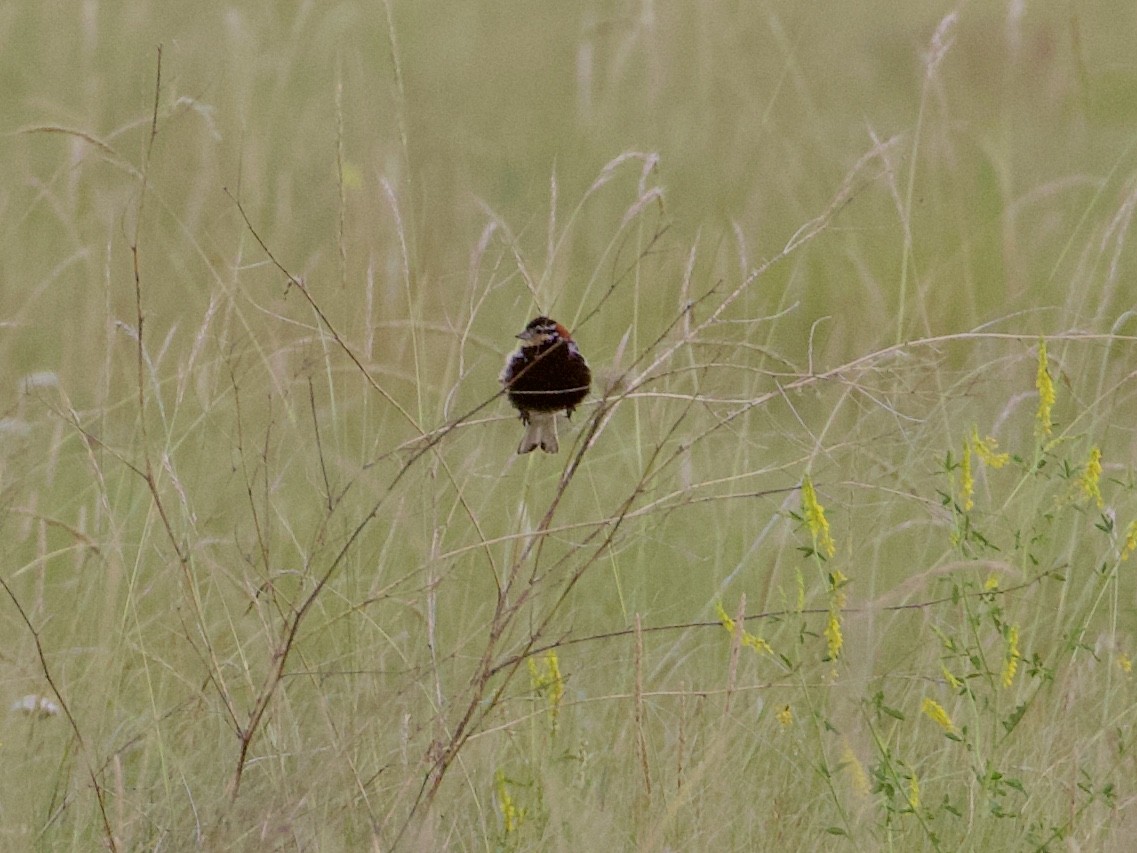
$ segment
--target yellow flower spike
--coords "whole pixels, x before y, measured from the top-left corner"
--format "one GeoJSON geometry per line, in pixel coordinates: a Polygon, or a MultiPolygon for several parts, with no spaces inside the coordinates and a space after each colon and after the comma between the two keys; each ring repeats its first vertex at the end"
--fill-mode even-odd
{"type": "Polygon", "coordinates": [[[564,679],[559,669],[559,661],[555,650],[549,649],[543,659],[543,665],[539,667],[534,658],[529,658],[527,662],[531,683],[531,689],[535,692],[544,696],[547,702],[552,729],[556,731],[558,723],[559,709],[565,690],[565,684],[564,679]]]}
{"type": "Polygon", "coordinates": [[[954,725],[950,717],[944,708],[937,702],[929,697],[925,697],[922,702],[921,711],[930,719],[938,725],[947,733],[952,733],[955,729],[954,725]]]}
{"type": "Polygon", "coordinates": [[[1100,488],[1100,478],[1102,473],[1101,458],[1101,450],[1095,445],[1091,450],[1080,483],[1081,491],[1087,500],[1093,499],[1099,509],[1103,507],[1104,503],[1100,488]]]}
{"type": "Polygon", "coordinates": [[[989,436],[983,439],[979,438],[977,427],[973,427],[972,440],[972,446],[975,453],[986,466],[993,469],[998,469],[1006,465],[1010,458],[1009,453],[997,453],[998,443],[995,438],[989,436]]]}
{"type": "Polygon", "coordinates": [[[1125,653],[1123,652],[1118,655],[1118,664],[1124,673],[1131,674],[1133,666],[1132,659],[1125,653]]]}
{"type": "Polygon", "coordinates": [[[909,778],[909,788],[907,798],[909,807],[913,810],[919,809],[920,803],[920,788],[917,776],[913,773],[909,778]]]}
{"type": "MultiPolygon", "coordinates": [[[[752,649],[758,653],[773,654],[772,647],[762,638],[743,629],[741,644],[752,649]]],[[[716,615],[722,625],[729,635],[733,636],[736,629],[735,620],[727,614],[721,602],[716,602],[715,607],[716,615]]]]}
{"type": "Polygon", "coordinates": [[[715,605],[716,615],[722,625],[729,635],[733,635],[735,628],[735,624],[733,619],[725,610],[720,600],[715,605]]]}
{"type": "Polygon", "coordinates": [[[974,490],[974,481],[972,471],[972,464],[971,441],[964,441],[961,462],[960,494],[963,511],[968,513],[974,506],[973,496],[974,490]]]}
{"type": "Polygon", "coordinates": [[[1007,648],[1002,675],[1002,683],[1004,687],[1008,687],[1013,683],[1021,656],[1019,648],[1019,631],[1017,625],[1011,625],[1007,634],[1007,648]]]}
{"type": "Polygon", "coordinates": [[[548,676],[549,700],[552,706],[554,717],[565,692],[564,679],[559,669],[559,660],[554,650],[549,650],[545,656],[545,660],[548,676]]]}
{"type": "Polygon", "coordinates": [[[517,830],[520,826],[525,812],[517,807],[509,791],[504,771],[499,769],[495,774],[495,794],[502,818],[505,833],[509,834],[517,830]]]}
{"type": "Polygon", "coordinates": [[[1056,394],[1048,367],[1048,357],[1046,343],[1043,338],[1039,343],[1036,379],[1036,387],[1039,393],[1039,403],[1036,418],[1036,437],[1040,442],[1052,434],[1052,408],[1056,401],[1056,394]]]}
{"type": "Polygon", "coordinates": [[[1137,519],[1131,521],[1127,528],[1125,541],[1121,551],[1120,560],[1125,561],[1135,551],[1137,551],[1137,519]]]}
{"type": "Polygon", "coordinates": [[[997,590],[999,586],[999,581],[997,576],[992,573],[986,579],[983,586],[984,590],[989,592],[997,590]]]}
{"type": "Polygon", "coordinates": [[[953,690],[958,690],[962,687],[962,683],[959,678],[954,675],[946,666],[941,665],[941,671],[945,679],[953,690]]]}
{"type": "Polygon", "coordinates": [[[830,660],[835,660],[839,657],[843,644],[842,628],[840,619],[841,611],[845,606],[847,598],[844,586],[848,579],[840,570],[834,570],[830,576],[829,609],[829,615],[824,633],[827,643],[828,656],[830,660]]]}
{"type": "Polygon", "coordinates": [[[836,660],[839,656],[843,643],[843,638],[839,611],[831,609],[829,615],[824,634],[826,638],[829,659],[836,660]]]}
{"type": "Polygon", "coordinates": [[[828,558],[832,558],[836,552],[836,545],[831,535],[828,521],[825,515],[824,508],[818,500],[815,489],[808,474],[803,480],[801,489],[802,493],[802,512],[812,535],[815,551],[828,558]]]}
{"type": "Polygon", "coordinates": [[[742,644],[752,649],[757,653],[773,654],[773,650],[766,640],[747,631],[743,632],[742,644]]]}
{"type": "Polygon", "coordinates": [[[793,725],[794,720],[793,713],[790,705],[786,704],[776,715],[776,719],[782,728],[788,728],[793,725]]]}

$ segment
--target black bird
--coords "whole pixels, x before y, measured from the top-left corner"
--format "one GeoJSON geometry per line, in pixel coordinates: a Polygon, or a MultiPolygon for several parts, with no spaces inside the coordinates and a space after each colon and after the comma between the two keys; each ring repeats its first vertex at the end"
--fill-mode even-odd
{"type": "Polygon", "coordinates": [[[567,329],[559,323],[545,316],[539,316],[531,321],[517,337],[521,340],[521,347],[508,358],[500,379],[513,406],[518,409],[526,430],[518,449],[519,454],[528,453],[538,447],[549,454],[558,452],[556,417],[562,410],[568,417],[587,395],[591,382],[591,370],[567,329]]]}

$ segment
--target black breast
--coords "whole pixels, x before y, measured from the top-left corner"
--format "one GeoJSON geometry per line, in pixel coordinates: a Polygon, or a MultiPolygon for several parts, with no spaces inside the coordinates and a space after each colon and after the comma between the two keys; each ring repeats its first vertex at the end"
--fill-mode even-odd
{"type": "Polygon", "coordinates": [[[540,347],[523,348],[513,355],[507,371],[507,392],[511,403],[519,409],[541,411],[572,411],[587,395],[591,380],[589,367],[573,343],[559,340],[540,347]]]}

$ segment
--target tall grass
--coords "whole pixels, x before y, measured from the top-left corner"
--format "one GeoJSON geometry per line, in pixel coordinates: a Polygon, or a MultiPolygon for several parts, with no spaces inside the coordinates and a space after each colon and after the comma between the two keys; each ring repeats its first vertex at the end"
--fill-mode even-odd
{"type": "Polygon", "coordinates": [[[1132,831],[1137,494],[1132,459],[1135,404],[1131,220],[1136,198],[1129,57],[1134,22],[1125,5],[1075,11],[870,4],[829,14],[808,4],[458,7],[398,3],[171,11],[142,1],[130,6],[28,7],[9,12],[2,172],[0,502],[3,547],[4,844],[13,848],[212,849],[1123,849],[1132,831]],[[554,456],[515,456],[519,426],[495,379],[515,333],[539,311],[568,324],[594,368],[595,385],[554,456]]]}

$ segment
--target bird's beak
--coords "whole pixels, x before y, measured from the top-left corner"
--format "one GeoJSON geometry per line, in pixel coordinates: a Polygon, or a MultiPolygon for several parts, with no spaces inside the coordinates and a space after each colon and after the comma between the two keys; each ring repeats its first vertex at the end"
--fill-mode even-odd
{"type": "Polygon", "coordinates": [[[522,332],[516,335],[516,339],[517,338],[523,341],[530,341],[533,337],[533,331],[527,329],[522,332]]]}

